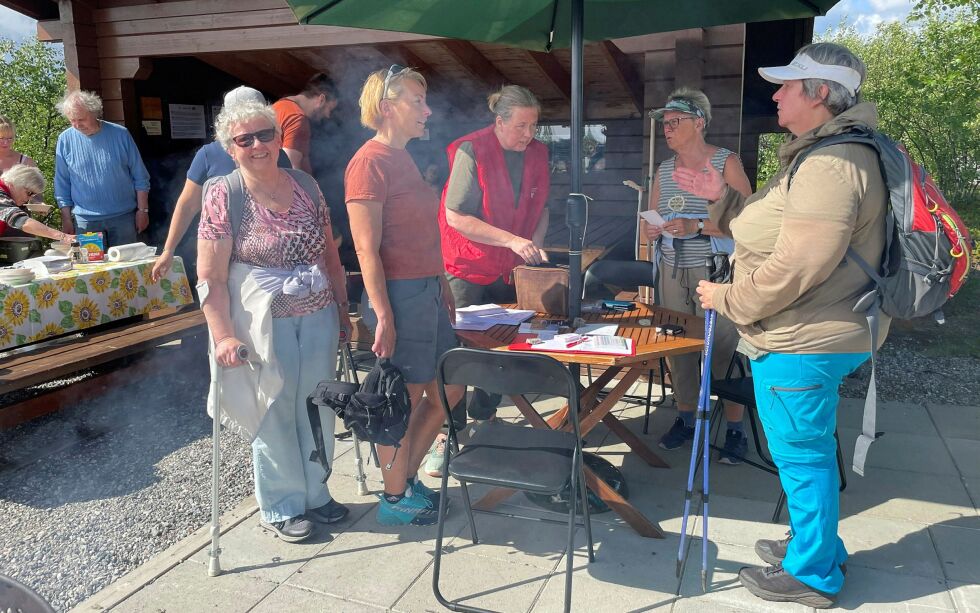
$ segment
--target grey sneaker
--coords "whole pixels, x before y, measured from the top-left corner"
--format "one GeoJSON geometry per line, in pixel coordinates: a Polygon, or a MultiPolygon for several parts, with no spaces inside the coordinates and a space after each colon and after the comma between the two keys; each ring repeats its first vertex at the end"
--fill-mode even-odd
{"type": "Polygon", "coordinates": [[[781,565],[777,565],[764,568],[752,567],[743,567],[739,573],[739,578],[743,586],[754,595],[767,601],[780,602],[795,602],[808,606],[821,609],[833,606],[836,600],[836,594],[829,594],[812,588],[801,582],[783,569],[781,565]]]}
{"type": "Polygon", "coordinates": [[[314,528],[314,524],[303,516],[298,516],[283,521],[273,522],[260,521],[260,526],[266,530],[273,532],[279,539],[289,542],[300,542],[305,540],[312,536],[314,528]]]}
{"type": "Polygon", "coordinates": [[[349,508],[333,499],[326,504],[314,509],[307,510],[306,515],[307,518],[317,523],[330,524],[338,522],[344,519],[349,514],[349,508]]]}
{"type": "MultiPolygon", "coordinates": [[[[787,553],[789,543],[793,538],[792,534],[787,533],[786,538],[778,540],[761,539],[755,542],[755,551],[762,560],[772,565],[781,565],[781,564],[787,553]]],[[[846,575],[847,571],[846,563],[841,563],[840,568],[843,574],[846,575]]]]}

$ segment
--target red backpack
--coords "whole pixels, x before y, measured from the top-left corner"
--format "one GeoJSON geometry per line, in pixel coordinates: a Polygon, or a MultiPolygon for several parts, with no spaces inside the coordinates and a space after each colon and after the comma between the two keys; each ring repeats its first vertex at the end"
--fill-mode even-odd
{"type": "Polygon", "coordinates": [[[855,450],[853,468],[861,476],[868,448],[876,437],[875,426],[876,387],[874,366],[878,335],[878,310],[898,319],[910,319],[932,314],[939,323],[944,323],[941,307],[964,285],[971,270],[972,242],[967,226],[949,204],[931,177],[922,166],[914,162],[904,148],[882,133],[868,129],[855,128],[848,132],[824,138],[796,157],[789,172],[790,182],[804,159],[818,149],[840,143],[860,143],[874,148],[878,155],[882,175],[890,196],[886,216],[886,243],[880,267],[877,271],[849,247],[844,260],[852,260],[872,279],[873,287],[855,304],[854,311],[866,313],[871,337],[872,373],[865,405],[864,422],[855,450]]]}

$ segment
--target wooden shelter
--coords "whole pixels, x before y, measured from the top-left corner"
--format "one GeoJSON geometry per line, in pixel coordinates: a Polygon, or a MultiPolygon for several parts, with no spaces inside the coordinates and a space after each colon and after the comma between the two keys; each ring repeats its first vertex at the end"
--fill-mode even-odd
{"type": "MultiPolygon", "coordinates": [[[[224,91],[244,82],[274,98],[298,92],[308,76],[323,71],[337,80],[343,95],[337,119],[323,138],[334,143],[325,156],[342,168],[353,149],[368,136],[357,122],[356,98],[366,73],[396,63],[417,67],[430,81],[429,99],[434,109],[429,142],[417,143],[412,151],[437,160],[446,142],[490,120],[484,97],[501,84],[514,83],[529,87],[543,102],[542,124],[567,125],[569,110],[569,50],[541,53],[480,43],[380,31],[298,25],[284,0],[0,0],[2,4],[38,20],[38,39],[63,42],[69,87],[95,90],[105,99],[105,119],[126,125],[134,135],[153,175],[158,198],[174,201],[156,187],[182,175],[191,154],[206,139],[171,138],[171,104],[204,106],[208,126],[224,91]]],[[[597,126],[583,188],[595,201],[593,214],[634,216],[637,193],[621,183],[627,179],[642,183],[648,172],[651,125],[646,111],[661,106],[672,89],[684,84],[705,90],[715,109],[708,141],[740,152],[751,178],[755,173],[758,134],[777,131],[771,87],[758,77],[756,67],[786,62],[812,36],[812,19],[695,29],[588,44],[585,51],[585,123],[597,126]]],[[[560,215],[569,180],[556,159],[551,208],[560,215]]],[[[657,162],[670,155],[661,137],[653,143],[657,162]]]]}

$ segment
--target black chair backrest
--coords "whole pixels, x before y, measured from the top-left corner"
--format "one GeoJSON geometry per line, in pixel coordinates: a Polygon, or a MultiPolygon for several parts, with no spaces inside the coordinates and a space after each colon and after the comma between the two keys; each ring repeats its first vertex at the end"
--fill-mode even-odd
{"type": "Polygon", "coordinates": [[[601,259],[596,261],[586,270],[583,285],[583,297],[611,298],[611,292],[606,296],[598,295],[605,285],[610,285],[625,289],[638,288],[642,286],[653,287],[655,270],[652,262],[641,260],[609,260],[601,259]]]}
{"type": "MultiPolygon", "coordinates": [[[[578,386],[565,365],[549,356],[540,354],[496,351],[468,348],[456,348],[445,353],[440,360],[437,370],[437,377],[444,406],[446,402],[443,386],[448,385],[460,385],[477,387],[488,393],[510,396],[534,394],[543,394],[562,397],[569,401],[569,416],[578,416],[578,386]]],[[[578,432],[577,419],[573,419],[574,429],[578,432]]]]}

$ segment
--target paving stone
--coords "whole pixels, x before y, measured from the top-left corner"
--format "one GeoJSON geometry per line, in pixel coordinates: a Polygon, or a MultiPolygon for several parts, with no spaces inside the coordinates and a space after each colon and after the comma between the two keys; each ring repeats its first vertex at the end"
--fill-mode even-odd
{"type": "Polygon", "coordinates": [[[929,403],[927,408],[937,428],[942,436],[950,438],[965,438],[975,440],[980,440],[980,407],[968,406],[944,405],[929,403]]]}
{"type": "Polygon", "coordinates": [[[954,611],[954,604],[943,580],[938,579],[897,574],[875,569],[849,566],[846,582],[836,604],[837,608],[830,610],[891,613],[898,610],[907,611],[954,611]]]}
{"type": "Polygon", "coordinates": [[[957,613],[980,613],[980,585],[974,584],[966,584],[952,581],[948,581],[947,585],[950,595],[954,602],[957,613]]]}
{"type": "Polygon", "coordinates": [[[946,525],[940,524],[933,525],[928,528],[943,563],[946,578],[952,580],[980,584],[980,519],[976,518],[964,518],[946,525]]]}
{"type": "MultiPolygon", "coordinates": [[[[952,475],[958,475],[959,472],[943,440],[937,436],[924,436],[886,431],[886,435],[877,440],[870,449],[866,463],[866,478],[875,478],[874,469],[879,468],[917,473],[952,475]]],[[[840,428],[839,433],[846,469],[850,470],[853,460],[854,444],[860,433],[860,429],[840,428]]],[[[853,472],[848,475],[849,480],[853,472]]]]}
{"type": "Polygon", "coordinates": [[[446,550],[458,551],[472,555],[494,558],[550,570],[565,559],[568,533],[567,526],[548,522],[512,518],[479,513],[475,517],[479,543],[472,543],[470,530],[468,526],[462,529],[456,537],[449,541],[446,550]]]}
{"type": "Polygon", "coordinates": [[[980,441],[976,440],[957,438],[947,438],[946,443],[961,474],[966,477],[980,477],[980,441]]]}
{"type": "Polygon", "coordinates": [[[866,567],[894,573],[940,579],[944,578],[942,565],[925,525],[906,521],[859,515],[843,518],[839,525],[839,533],[849,552],[848,567],[866,567]]]}
{"type": "MultiPolygon", "coordinates": [[[[442,557],[440,583],[441,591],[446,598],[453,600],[457,599],[468,605],[497,611],[516,612],[530,610],[549,575],[549,571],[540,568],[483,557],[454,552],[442,557]]],[[[405,594],[393,606],[393,610],[408,613],[427,611],[440,612],[445,610],[435,599],[432,589],[433,570],[431,564],[405,594]]]]}
{"type": "Polygon", "coordinates": [[[977,515],[980,515],[980,478],[967,478],[963,478],[963,482],[974,505],[975,510],[977,510],[977,515]]]}
{"type": "MultiPolygon", "coordinates": [[[[925,405],[921,404],[891,401],[883,402],[879,400],[877,405],[876,422],[877,429],[889,433],[899,433],[914,434],[922,436],[938,436],[938,432],[925,405]]],[[[864,403],[864,399],[841,398],[838,410],[838,427],[860,430],[862,426],[864,403]]]]}
{"type": "Polygon", "coordinates": [[[248,611],[276,588],[278,584],[262,580],[244,572],[229,572],[216,577],[208,577],[205,566],[193,561],[187,561],[177,566],[151,584],[144,587],[111,610],[122,613],[129,612],[140,613],[159,611],[178,611],[182,613],[210,612],[233,613],[248,611]]]}
{"type": "Polygon", "coordinates": [[[846,516],[858,514],[904,520],[920,523],[933,523],[957,519],[965,515],[976,515],[976,510],[960,478],[956,476],[915,473],[878,468],[872,468],[863,479],[850,472],[847,490],[841,493],[841,515],[846,516]]]}
{"type": "Polygon", "coordinates": [[[288,585],[282,585],[275,590],[253,609],[249,613],[280,613],[284,612],[325,613],[378,613],[386,609],[347,600],[343,600],[319,593],[301,589],[288,585]]]}

